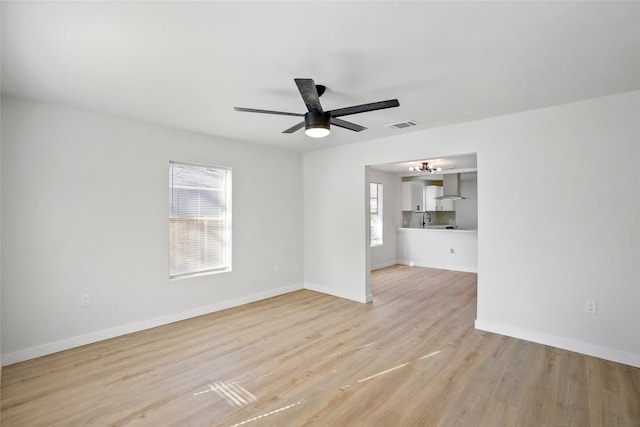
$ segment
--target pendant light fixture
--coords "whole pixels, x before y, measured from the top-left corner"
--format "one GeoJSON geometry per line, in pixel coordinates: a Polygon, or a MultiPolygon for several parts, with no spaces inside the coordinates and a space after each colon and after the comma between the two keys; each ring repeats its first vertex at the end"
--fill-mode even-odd
{"type": "Polygon", "coordinates": [[[427,162],[423,162],[421,166],[417,167],[410,167],[409,170],[411,171],[415,171],[433,173],[441,171],[442,169],[438,167],[436,167],[431,164],[427,162]]]}

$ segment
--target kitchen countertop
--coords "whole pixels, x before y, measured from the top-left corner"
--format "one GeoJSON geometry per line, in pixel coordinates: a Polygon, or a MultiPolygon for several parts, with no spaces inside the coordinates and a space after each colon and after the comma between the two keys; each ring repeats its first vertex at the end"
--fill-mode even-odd
{"type": "Polygon", "coordinates": [[[447,232],[463,232],[468,233],[473,232],[477,232],[477,229],[462,229],[458,228],[454,229],[448,229],[444,228],[447,226],[429,226],[425,228],[400,228],[397,230],[407,230],[424,231],[447,232]]]}

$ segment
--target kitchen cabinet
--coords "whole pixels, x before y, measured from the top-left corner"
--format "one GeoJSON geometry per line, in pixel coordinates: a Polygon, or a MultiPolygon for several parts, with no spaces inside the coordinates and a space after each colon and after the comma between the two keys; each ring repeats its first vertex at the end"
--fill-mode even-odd
{"type": "Polygon", "coordinates": [[[424,210],[424,185],[418,182],[406,181],[402,183],[402,211],[415,211],[424,210]]]}
{"type": "Polygon", "coordinates": [[[435,200],[435,197],[440,197],[443,193],[443,188],[440,186],[430,185],[425,187],[424,192],[425,190],[425,194],[426,210],[429,211],[433,211],[440,210],[437,205],[438,205],[437,200],[435,200]]]}
{"type": "Polygon", "coordinates": [[[435,198],[443,195],[443,186],[429,185],[424,188],[424,192],[425,206],[427,211],[454,211],[453,200],[435,200],[435,198]]]}

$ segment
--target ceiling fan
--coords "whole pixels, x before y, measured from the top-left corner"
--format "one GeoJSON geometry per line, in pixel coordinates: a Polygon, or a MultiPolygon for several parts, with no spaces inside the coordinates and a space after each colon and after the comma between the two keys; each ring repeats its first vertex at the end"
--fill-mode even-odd
{"type": "Polygon", "coordinates": [[[306,135],[317,138],[324,137],[330,134],[330,124],[353,131],[359,132],[368,128],[348,121],[340,119],[339,117],[371,111],[396,107],[400,105],[397,99],[376,102],[341,108],[328,111],[324,111],[322,107],[319,99],[326,90],[325,85],[316,85],[313,79],[305,78],[296,78],[294,80],[309,112],[303,113],[295,113],[238,107],[234,107],[235,111],[304,117],[303,121],[283,131],[283,133],[292,133],[304,127],[306,135]]]}

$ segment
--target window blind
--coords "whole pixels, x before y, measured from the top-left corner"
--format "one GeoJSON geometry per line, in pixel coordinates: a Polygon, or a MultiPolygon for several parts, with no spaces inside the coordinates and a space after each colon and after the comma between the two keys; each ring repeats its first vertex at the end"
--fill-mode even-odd
{"type": "Polygon", "coordinates": [[[383,230],[382,205],[383,201],[382,198],[383,186],[379,183],[370,183],[370,246],[378,246],[383,244],[383,230]]]}
{"type": "Polygon", "coordinates": [[[229,193],[230,169],[171,162],[169,170],[169,204],[170,278],[174,278],[206,273],[230,270],[230,242],[229,193]]]}

